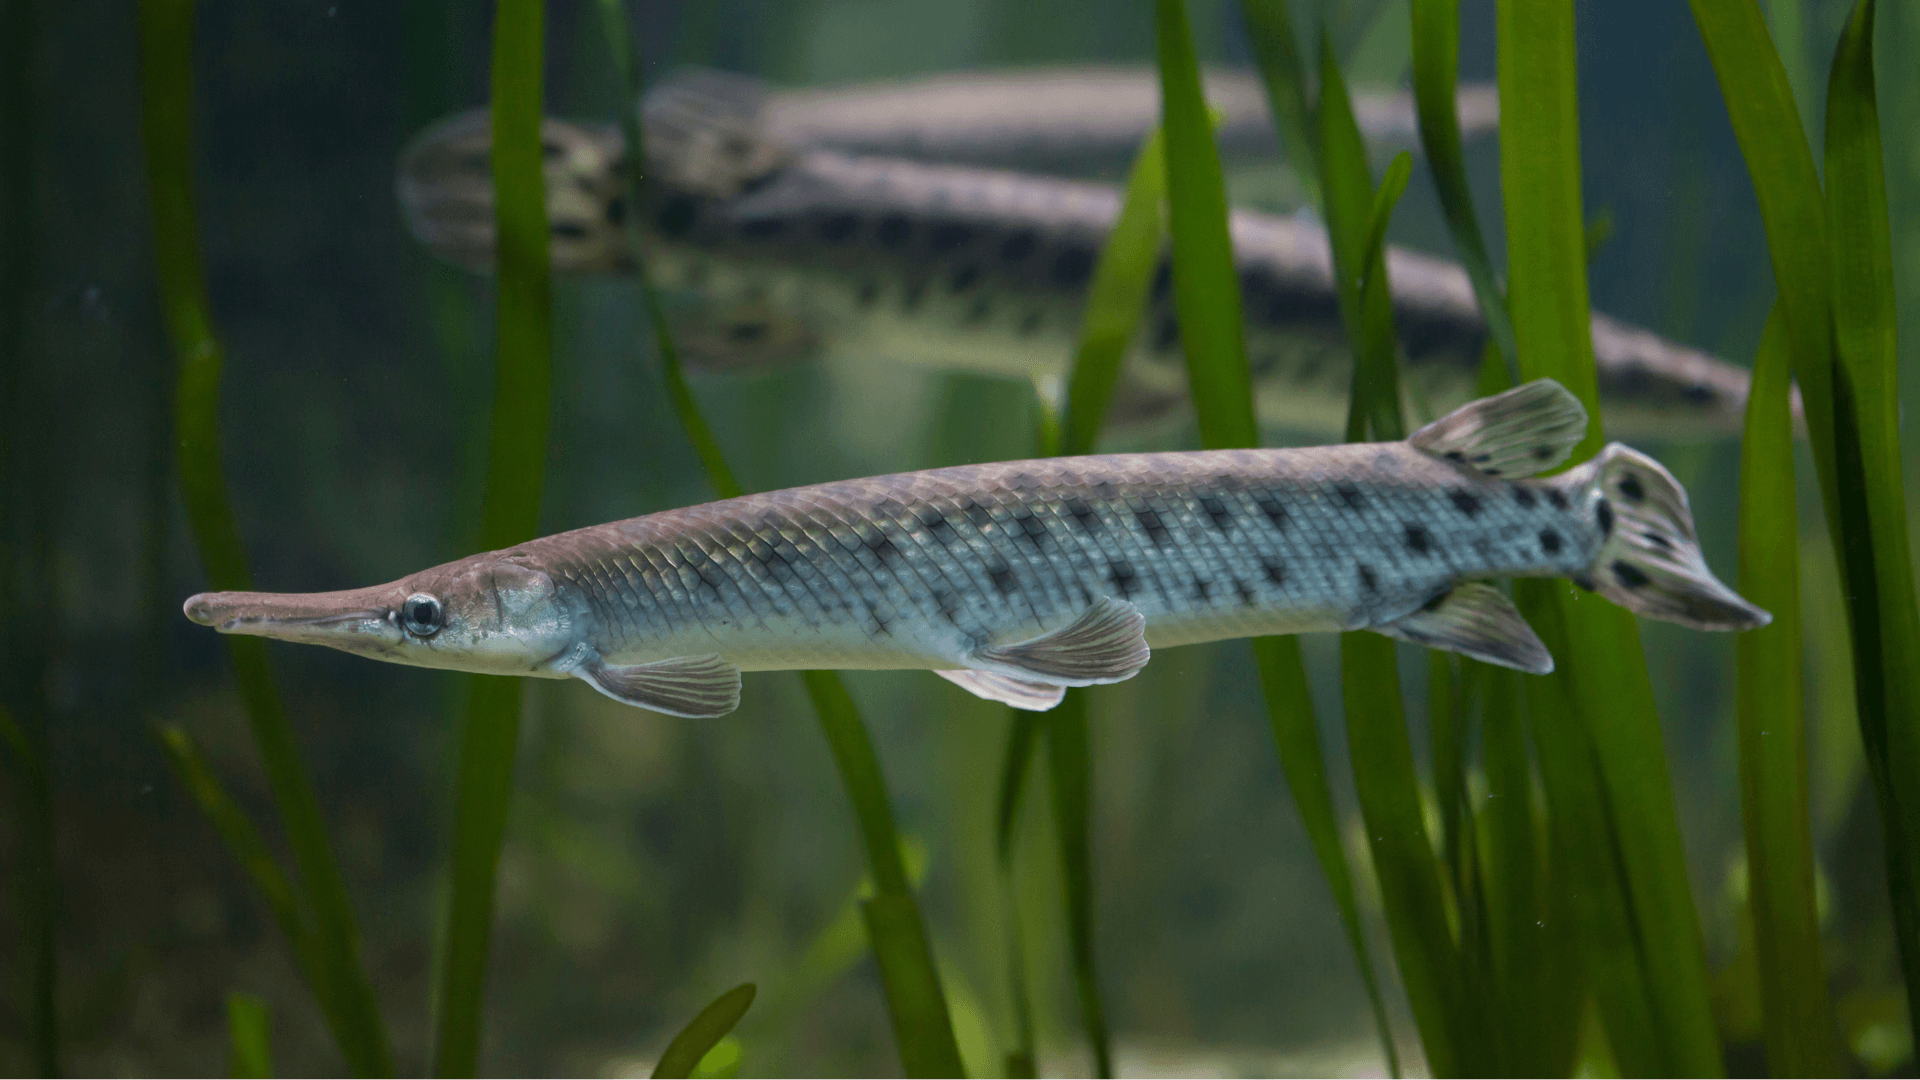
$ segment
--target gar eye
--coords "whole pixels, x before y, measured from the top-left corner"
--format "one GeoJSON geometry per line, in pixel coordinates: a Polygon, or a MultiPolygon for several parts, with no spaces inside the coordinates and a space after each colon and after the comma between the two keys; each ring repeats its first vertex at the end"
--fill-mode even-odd
{"type": "Polygon", "coordinates": [[[442,628],[444,621],[444,613],[440,602],[432,596],[424,594],[415,594],[405,601],[401,609],[401,623],[408,633],[421,638],[430,638],[442,628]]]}

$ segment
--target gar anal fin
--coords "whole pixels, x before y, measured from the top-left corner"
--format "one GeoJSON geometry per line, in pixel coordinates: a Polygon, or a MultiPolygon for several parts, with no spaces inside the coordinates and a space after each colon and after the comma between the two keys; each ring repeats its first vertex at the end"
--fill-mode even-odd
{"type": "Polygon", "coordinates": [[[1421,609],[1393,622],[1370,628],[1377,632],[1440,650],[1456,652],[1481,661],[1533,674],[1548,674],[1554,669],[1553,657],[1512,603],[1500,591],[1482,582],[1458,585],[1421,609]]]}
{"type": "Polygon", "coordinates": [[[671,715],[692,718],[713,718],[733,712],[740,702],[741,671],[718,655],[698,655],[633,665],[610,665],[598,662],[575,669],[574,674],[607,696],[628,705],[671,715]]]}
{"type": "Polygon", "coordinates": [[[1060,703],[1064,695],[1065,687],[1055,684],[1026,681],[996,672],[962,669],[952,670],[935,670],[935,674],[979,697],[1029,711],[1042,712],[1050,710],[1060,703]]]}

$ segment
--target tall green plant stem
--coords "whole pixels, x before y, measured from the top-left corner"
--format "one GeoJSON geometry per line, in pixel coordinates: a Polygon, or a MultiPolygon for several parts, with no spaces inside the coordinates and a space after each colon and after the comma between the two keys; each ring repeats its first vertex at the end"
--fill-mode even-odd
{"type": "MultiPolygon", "coordinates": [[[[1162,97],[1176,306],[1201,440],[1209,448],[1253,447],[1259,443],[1244,347],[1242,309],[1229,235],[1224,187],[1183,0],[1155,0],[1156,42],[1162,97]]],[[[1336,903],[1371,1004],[1389,1072],[1399,1075],[1399,1062],[1365,940],[1351,874],[1342,848],[1309,688],[1297,641],[1291,637],[1262,637],[1251,644],[1283,773],[1336,903]]],[[[1289,35],[1283,43],[1266,42],[1256,49],[1276,112],[1292,109],[1293,142],[1303,144],[1305,88],[1299,83],[1297,50],[1292,48],[1291,25],[1284,0],[1246,0],[1248,26],[1263,32],[1289,35]]]]}
{"type": "MultiPolygon", "coordinates": [[[[500,0],[495,10],[491,82],[496,234],[498,238],[497,354],[487,478],[480,539],[484,550],[498,550],[536,537],[550,421],[551,286],[539,126],[542,110],[544,7],[542,0],[500,0]]],[[[523,684],[517,677],[477,676],[471,693],[458,764],[449,910],[440,982],[433,1070],[439,1076],[471,1076],[479,1070],[485,985],[499,854],[508,820],[523,684]]]]}
{"type": "MultiPolygon", "coordinates": [[[[141,0],[140,16],[143,123],[156,256],[166,326],[178,367],[175,421],[181,488],[187,518],[210,583],[217,590],[246,590],[252,584],[222,474],[218,434],[218,408],[224,355],[212,329],[201,271],[192,198],[192,0],[141,0]]],[[[319,944],[323,980],[314,988],[349,1067],[358,1075],[391,1075],[395,1069],[389,1042],[359,958],[358,935],[345,883],[336,864],[317,798],[307,776],[271,670],[265,640],[251,637],[224,637],[249,723],[297,864],[319,944]]]]}
{"type": "MultiPolygon", "coordinates": [[[[1719,1074],[1723,1068],[1708,995],[1704,945],[1692,902],[1661,735],[1636,626],[1630,614],[1609,605],[1581,604],[1565,584],[1521,590],[1537,627],[1555,605],[1566,642],[1555,679],[1579,723],[1599,779],[1628,904],[1638,991],[1649,1009],[1651,1029],[1637,1032],[1608,1021],[1617,1041],[1639,1035],[1658,1050],[1661,1069],[1684,1075],[1719,1074]]],[[[1591,456],[1602,444],[1585,272],[1586,246],[1581,205],[1573,8],[1570,0],[1501,0],[1498,7],[1499,81],[1503,104],[1502,174],[1507,200],[1509,290],[1523,380],[1552,376],[1581,398],[1594,420],[1574,459],[1591,456]]]]}
{"type": "MultiPolygon", "coordinates": [[[[964,1071],[931,947],[900,850],[900,842],[881,768],[863,719],[841,679],[832,671],[808,671],[801,674],[853,807],[875,885],[875,896],[862,902],[863,917],[881,974],[904,1072],[910,1076],[963,1076],[964,1071]]],[[[628,214],[629,234],[638,268],[643,303],[653,325],[670,401],[716,492],[725,499],[743,494],[692,394],[646,266],[637,214],[628,214]]],[[[622,0],[600,0],[604,31],[631,103],[640,99],[641,83],[622,0]]],[[[627,173],[628,206],[643,206],[644,133],[631,106],[621,108],[622,124],[630,150],[627,173]]]]}

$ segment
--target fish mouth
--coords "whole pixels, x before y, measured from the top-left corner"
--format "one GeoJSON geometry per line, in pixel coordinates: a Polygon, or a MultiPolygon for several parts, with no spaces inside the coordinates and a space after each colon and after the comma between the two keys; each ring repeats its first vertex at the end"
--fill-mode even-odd
{"type": "Polygon", "coordinates": [[[183,603],[183,612],[189,620],[225,633],[267,637],[280,640],[341,646],[351,639],[372,636],[382,639],[398,636],[393,609],[374,594],[378,591],[361,589],[327,593],[287,594],[248,592],[216,592],[196,594],[183,603]]]}

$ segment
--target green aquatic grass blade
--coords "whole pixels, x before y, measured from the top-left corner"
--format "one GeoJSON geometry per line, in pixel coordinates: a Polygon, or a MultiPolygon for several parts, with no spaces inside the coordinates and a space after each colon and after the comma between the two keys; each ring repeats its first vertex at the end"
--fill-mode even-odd
{"type": "MultiPolygon", "coordinates": [[[[544,59],[544,5],[541,0],[501,0],[495,10],[491,72],[492,163],[498,243],[496,369],[481,535],[482,549],[499,550],[537,537],[550,421],[552,309],[540,132],[544,59]]],[[[523,685],[517,677],[475,676],[470,693],[457,770],[450,897],[438,994],[433,1070],[439,1076],[473,1075],[479,1070],[486,980],[499,856],[509,816],[523,685]]]]}
{"type": "Polygon", "coordinates": [[[672,1039],[650,1076],[657,1078],[689,1078],[707,1054],[727,1036],[747,1013],[757,993],[756,985],[750,982],[732,988],[709,1004],[672,1039]]]}
{"type": "Polygon", "coordinates": [[[1043,721],[1041,714],[1009,708],[1008,735],[999,776],[996,804],[995,843],[996,859],[1004,871],[1011,866],[1026,778],[1043,721]]]}
{"type": "Polygon", "coordinates": [[[1317,192],[1320,178],[1313,103],[1287,0],[1241,0],[1240,8],[1284,155],[1306,192],[1317,192]]]}
{"type": "Polygon", "coordinates": [[[1094,1057],[1096,1077],[1114,1076],[1112,1049],[1096,971],[1093,929],[1090,817],[1092,806],[1087,692],[1082,688],[1069,689],[1060,705],[1047,716],[1049,778],[1065,893],[1070,952],[1083,1018],[1094,1057]]]}
{"type": "MultiPolygon", "coordinates": [[[[1662,738],[1636,624],[1628,613],[1611,605],[1579,601],[1565,582],[1527,591],[1537,614],[1543,594],[1558,608],[1566,649],[1556,653],[1564,698],[1583,723],[1602,786],[1636,949],[1639,988],[1653,1022],[1650,1029],[1610,1028],[1616,1045],[1643,1040],[1659,1049],[1662,1070],[1683,1075],[1718,1074],[1724,1071],[1709,998],[1704,943],[1692,901],[1662,738]]],[[[1501,0],[1498,6],[1499,82],[1503,105],[1501,151],[1508,231],[1510,294],[1523,380],[1552,376],[1581,398],[1594,420],[1574,459],[1589,457],[1602,443],[1587,294],[1575,72],[1574,12],[1570,0],[1501,0]]],[[[1567,800],[1555,799],[1555,814],[1567,800]]]]}
{"type": "MultiPolygon", "coordinates": [[[[866,926],[886,991],[889,1012],[905,1072],[911,1076],[959,1076],[964,1074],[952,1023],[921,914],[901,856],[899,840],[881,770],[863,719],[836,672],[808,670],[801,675],[853,806],[876,886],[876,897],[862,905],[866,926]]],[[[653,324],[671,399],[680,423],[705,464],[709,482],[724,499],[743,493],[685,382],[670,333],[648,273],[635,215],[627,218],[646,309],[653,324]]],[[[640,99],[641,85],[625,11],[619,0],[601,0],[605,37],[631,102],[640,99]]],[[[629,206],[643,205],[637,163],[645,160],[644,135],[631,108],[620,109],[633,164],[626,177],[629,206]]]]}
{"type": "Polygon", "coordinates": [[[1467,177],[1456,100],[1458,76],[1460,20],[1459,0],[1411,0],[1413,85],[1422,147],[1457,254],[1468,275],[1493,342],[1511,377],[1517,378],[1518,351],[1504,293],[1499,286],[1478,219],[1467,177]]]}
{"type": "Polygon", "coordinates": [[[270,1019],[267,1005],[262,999],[250,994],[236,992],[228,994],[227,1009],[230,1044],[230,1076],[238,1078],[268,1078],[273,1076],[270,1045],[270,1019]]]}
{"type": "MultiPolygon", "coordinates": [[[[1201,440],[1208,448],[1254,447],[1259,444],[1242,333],[1241,305],[1227,224],[1227,211],[1219,161],[1203,96],[1183,0],[1156,0],[1156,39],[1162,94],[1176,304],[1201,440]]],[[[1398,1076],[1400,1067],[1379,985],[1369,957],[1350,870],[1341,842],[1310,692],[1297,641],[1291,637],[1261,637],[1251,642],[1282,770],[1336,904],[1370,1002],[1389,1072],[1398,1076]]],[[[1283,0],[1266,0],[1285,18],[1283,0]]],[[[1290,92],[1269,87],[1270,96],[1290,92]]]]}
{"type": "Polygon", "coordinates": [[[1920,675],[1912,661],[1920,652],[1920,610],[1916,606],[1902,463],[1892,247],[1873,62],[1875,0],[1858,0],[1849,17],[1831,68],[1826,127],[1827,210],[1832,245],[1834,339],[1837,347],[1836,434],[1842,449],[1837,465],[1848,529],[1845,560],[1854,589],[1857,705],[1880,804],[1890,890],[1912,1025],[1920,1026],[1920,904],[1920,798],[1911,781],[1920,774],[1920,675]],[[1882,673],[1877,693],[1858,691],[1875,656],[1882,673]]]}
{"type": "Polygon", "coordinates": [[[1835,486],[1832,378],[1833,359],[1827,215],[1819,179],[1786,72],[1755,0],[1690,0],[1693,15],[1716,73],[1738,143],[1745,158],[1768,239],[1781,313],[1784,320],[1830,532],[1837,537],[1843,535],[1835,486]]]}
{"type": "MultiPolygon", "coordinates": [[[[142,0],[140,7],[142,119],[154,229],[154,244],[165,324],[178,369],[175,405],[177,464],[188,522],[210,584],[220,590],[248,590],[251,579],[221,470],[218,415],[224,353],[214,333],[203,284],[192,196],[192,0],[142,0]]],[[[389,1039],[359,958],[358,934],[346,886],[334,856],[318,800],[308,778],[270,666],[265,640],[227,635],[224,639],[249,723],[300,874],[333,1002],[323,1006],[349,1069],[360,1075],[391,1075],[395,1070],[389,1039]]]]}
{"type": "Polygon", "coordinates": [[[1749,881],[1749,903],[1758,958],[1765,1041],[1770,1072],[1780,1076],[1839,1076],[1840,1061],[1820,944],[1808,792],[1808,767],[1802,686],[1797,503],[1793,474],[1793,436],[1789,404],[1790,364],[1783,324],[1777,313],[1768,322],[1753,369],[1742,448],[1739,592],[1774,615],[1770,626],[1741,634],[1736,642],[1739,755],[1749,881]]]}
{"type": "MultiPolygon", "coordinates": [[[[1430,1069],[1442,1077],[1476,1070],[1472,1057],[1480,1043],[1467,1037],[1462,960],[1449,920],[1441,867],[1425,827],[1425,814],[1405,716],[1393,642],[1364,632],[1341,634],[1343,700],[1355,785],[1394,951],[1430,1069]]],[[[1347,431],[1348,440],[1403,438],[1395,336],[1384,257],[1386,223],[1410,173],[1410,158],[1402,153],[1376,191],[1340,66],[1326,33],[1319,39],[1320,93],[1318,120],[1321,183],[1341,309],[1355,365],[1347,431]]]]}
{"type": "Polygon", "coordinates": [[[1356,788],[1394,950],[1430,1069],[1437,1077],[1476,1072],[1468,1056],[1475,1050],[1461,1041],[1464,1002],[1458,980],[1459,957],[1447,919],[1447,905],[1420,798],[1420,789],[1403,710],[1399,679],[1383,677],[1394,670],[1394,643],[1367,631],[1341,634],[1343,701],[1356,788]]]}
{"type": "Polygon", "coordinates": [[[325,982],[328,973],[318,957],[317,945],[298,894],[249,817],[229,796],[187,732],[177,725],[164,725],[157,732],[173,773],[216,830],[254,884],[293,950],[298,964],[317,1000],[328,1010],[335,996],[325,982]]]}
{"type": "Polygon", "coordinates": [[[1122,208],[1097,261],[1074,360],[1069,374],[1057,453],[1072,456],[1092,453],[1123,362],[1137,335],[1160,255],[1165,226],[1162,211],[1166,181],[1163,140],[1157,129],[1143,144],[1132,166],[1122,208]]]}

